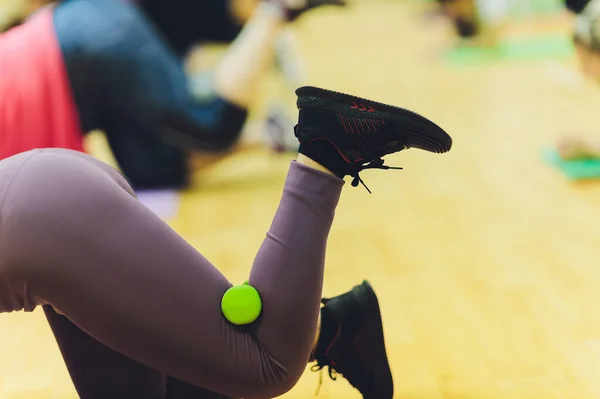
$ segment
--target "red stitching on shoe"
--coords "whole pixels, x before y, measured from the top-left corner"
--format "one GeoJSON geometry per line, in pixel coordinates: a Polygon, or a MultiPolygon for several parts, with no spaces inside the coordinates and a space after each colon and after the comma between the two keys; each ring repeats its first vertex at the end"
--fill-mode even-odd
{"type": "Polygon", "coordinates": [[[350,131],[346,121],[346,118],[341,115],[338,115],[338,120],[339,118],[340,122],[346,133],[350,133],[350,131]]]}
{"type": "Polygon", "coordinates": [[[354,129],[353,123],[353,119],[346,116],[342,116],[342,118],[346,121],[348,128],[349,126],[350,132],[351,134],[356,135],[360,133],[360,131],[359,129],[357,133],[354,129]]]}
{"type": "Polygon", "coordinates": [[[330,359],[328,355],[331,349],[339,337],[341,332],[341,328],[338,322],[338,325],[336,333],[334,337],[326,348],[324,352],[326,352],[324,354],[326,355],[332,366],[335,366],[335,362],[334,361],[330,359]]]}
{"type": "Polygon", "coordinates": [[[375,109],[372,107],[374,106],[368,106],[368,107],[363,104],[359,104],[355,102],[354,100],[351,106],[352,109],[357,109],[361,111],[371,112],[375,112],[375,109]]]}

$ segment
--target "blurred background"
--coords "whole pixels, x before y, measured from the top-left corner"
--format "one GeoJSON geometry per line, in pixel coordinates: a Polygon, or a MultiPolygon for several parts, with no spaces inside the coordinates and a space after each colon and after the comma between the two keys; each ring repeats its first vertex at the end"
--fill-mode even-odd
{"type": "MultiPolygon", "coordinates": [[[[346,9],[324,8],[290,25],[279,44],[276,63],[257,96],[243,134],[262,143],[237,152],[195,172],[190,187],[180,190],[145,190],[139,197],[221,269],[233,283],[242,283],[277,207],[288,166],[294,155],[289,145],[273,139],[273,122],[289,134],[296,115],[294,89],[305,84],[336,90],[408,108],[424,115],[443,127],[455,139],[452,151],[442,157],[411,150],[391,156],[387,163],[404,167],[400,172],[367,171],[362,174],[373,194],[361,189],[348,189],[344,193],[329,242],[324,295],[336,295],[365,278],[373,284],[381,302],[388,352],[395,380],[397,398],[524,399],[600,399],[600,213],[600,160],[593,154],[600,137],[600,90],[592,74],[584,75],[573,41],[575,18],[559,0],[451,0],[350,0],[346,9]]],[[[41,310],[30,314],[0,315],[0,399],[69,399],[77,397],[41,310]]],[[[188,58],[189,71],[209,73],[229,47],[228,43],[199,42],[188,58]]],[[[101,131],[86,137],[86,147],[94,155],[118,167],[101,131]]],[[[323,380],[319,398],[360,398],[348,384],[323,380]]],[[[25,1],[0,0],[0,23],[8,26],[22,15],[25,1]]],[[[318,374],[308,372],[286,398],[312,398],[318,384],[318,374]]]]}

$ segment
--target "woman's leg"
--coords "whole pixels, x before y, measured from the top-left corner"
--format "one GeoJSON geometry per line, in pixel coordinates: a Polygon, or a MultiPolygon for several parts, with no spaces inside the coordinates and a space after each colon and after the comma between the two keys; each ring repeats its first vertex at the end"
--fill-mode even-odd
{"type": "Polygon", "coordinates": [[[452,139],[439,127],[414,112],[335,92],[308,87],[297,90],[300,116],[296,134],[300,142],[298,161],[292,162],[278,210],[251,270],[250,282],[262,296],[262,316],[251,331],[241,331],[223,319],[219,303],[231,284],[201,255],[117,182],[114,176],[70,151],[31,151],[0,161],[0,246],[0,311],[29,310],[48,303],[97,340],[134,360],[179,379],[226,395],[248,398],[276,397],[290,389],[300,376],[310,355],[320,367],[330,366],[342,374],[368,398],[391,399],[393,391],[376,296],[366,282],[350,292],[323,302],[325,306],[319,311],[326,242],[345,175],[354,176],[353,186],[360,182],[359,171],[371,168],[387,169],[380,157],[411,147],[438,153],[450,150],[452,139]],[[322,320],[317,346],[313,349],[319,313],[322,320]]]}
{"type": "Polygon", "coordinates": [[[343,180],[297,163],[292,163],[280,206],[271,228],[254,264],[250,281],[260,292],[264,305],[261,323],[253,334],[238,331],[223,318],[220,308],[221,297],[231,284],[201,255],[105,172],[67,151],[61,154],[37,150],[0,161],[0,170],[4,191],[2,198],[0,241],[6,250],[0,254],[0,282],[11,291],[2,290],[1,310],[32,310],[36,305],[50,304],[81,328],[109,347],[152,368],[213,391],[237,397],[274,397],[290,389],[302,373],[309,358],[315,333],[321,293],[325,245],[343,180]]]}
{"type": "MultiPolygon", "coordinates": [[[[186,396],[167,396],[167,385],[173,385],[175,390],[180,382],[170,382],[165,375],[139,363],[123,355],[104,345],[82,330],[65,317],[59,314],[49,305],[42,306],[47,320],[54,335],[72,380],[79,396],[84,399],[99,399],[120,397],[158,399],[162,398],[177,399],[189,399],[202,398],[202,396],[190,396],[191,388],[185,391],[186,396]]],[[[123,176],[114,169],[103,162],[79,152],[69,152],[70,156],[78,158],[102,170],[124,190],[134,197],[135,194],[123,176]]],[[[60,156],[64,152],[59,149],[45,149],[44,153],[54,153],[60,156]]]]}
{"type": "Polygon", "coordinates": [[[213,392],[203,388],[198,387],[181,380],[168,376],[167,379],[167,394],[166,399],[233,399],[235,398],[213,392]]]}
{"type": "Polygon", "coordinates": [[[167,397],[167,380],[165,375],[155,370],[141,364],[115,351],[101,343],[75,325],[67,318],[59,314],[49,305],[43,305],[44,311],[49,324],[57,342],[71,378],[80,398],[85,399],[98,399],[124,397],[129,398],[163,399],[167,397]]]}
{"type": "MultiPolygon", "coordinates": [[[[227,396],[215,393],[170,376],[165,375],[157,371],[139,363],[104,345],[82,330],[64,316],[59,314],[49,305],[42,306],[47,320],[54,335],[72,380],[79,396],[83,399],[101,399],[121,397],[127,398],[168,399],[231,399],[227,396]]],[[[72,153],[72,155],[88,162],[102,169],[124,189],[128,191],[131,195],[135,195],[125,180],[118,172],[108,165],[96,159],[81,153],[72,153]]],[[[45,152],[54,152],[61,154],[61,150],[46,149],[45,152]]],[[[312,348],[316,347],[315,341],[312,348]]]]}
{"type": "Polygon", "coordinates": [[[75,325],[67,318],[59,314],[49,305],[44,305],[43,308],[47,319],[58,344],[69,373],[80,398],[85,399],[127,398],[135,399],[139,398],[150,399],[227,399],[227,397],[192,385],[161,373],[137,362],[115,351],[99,342],[75,325]]]}

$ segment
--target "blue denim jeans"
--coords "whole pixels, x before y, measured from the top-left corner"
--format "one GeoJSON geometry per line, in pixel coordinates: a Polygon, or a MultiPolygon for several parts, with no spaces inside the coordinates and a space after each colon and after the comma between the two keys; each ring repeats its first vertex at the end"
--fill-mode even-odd
{"type": "Polygon", "coordinates": [[[201,98],[194,94],[180,58],[167,44],[136,6],[122,0],[68,0],[58,4],[54,11],[55,27],[84,131],[102,129],[106,134],[113,153],[123,172],[135,188],[185,187],[188,177],[187,153],[194,149],[221,151],[226,149],[238,139],[247,115],[246,111],[214,95],[201,98]]]}

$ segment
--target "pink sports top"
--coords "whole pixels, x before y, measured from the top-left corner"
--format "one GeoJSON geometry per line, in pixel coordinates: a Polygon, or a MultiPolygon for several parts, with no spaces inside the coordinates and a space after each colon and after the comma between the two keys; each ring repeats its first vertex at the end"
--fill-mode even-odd
{"type": "Polygon", "coordinates": [[[26,23],[0,35],[0,160],[30,149],[57,147],[83,151],[83,137],[64,62],[53,24],[52,7],[41,10],[26,23]]]}

